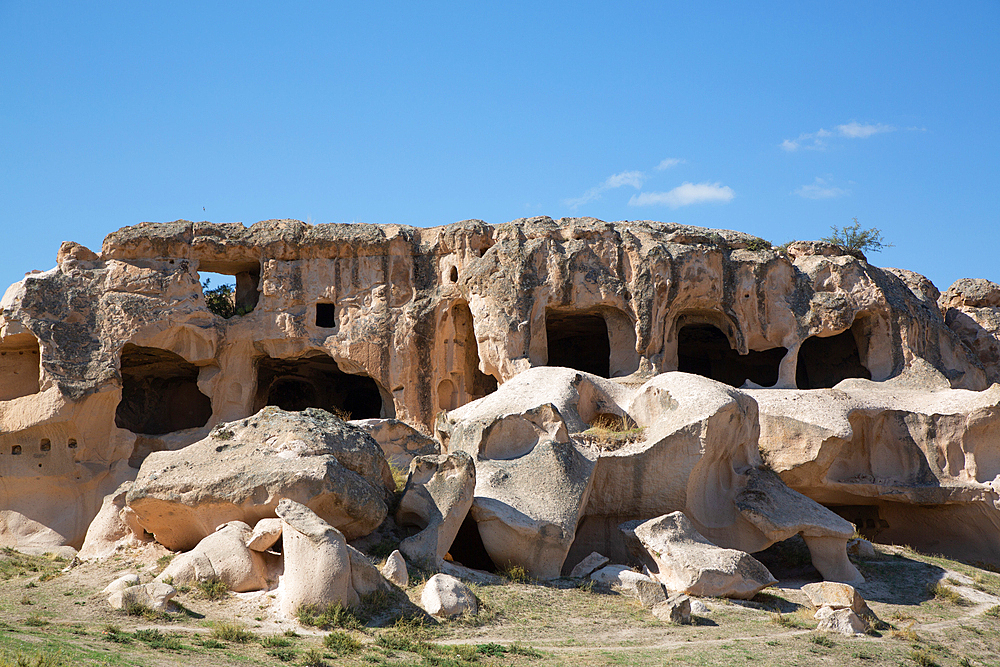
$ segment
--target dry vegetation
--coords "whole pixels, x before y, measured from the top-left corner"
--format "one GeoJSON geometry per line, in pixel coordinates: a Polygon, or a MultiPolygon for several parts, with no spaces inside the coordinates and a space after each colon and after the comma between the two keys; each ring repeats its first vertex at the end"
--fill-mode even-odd
{"type": "Polygon", "coordinates": [[[176,609],[164,615],[142,610],[111,611],[100,589],[125,571],[139,571],[146,580],[160,565],[138,552],[122,554],[99,564],[83,564],[61,573],[67,563],[5,550],[0,554],[0,665],[111,665],[151,667],[161,665],[409,665],[466,666],[727,665],[772,664],[803,665],[995,665],[1000,646],[1000,574],[902,548],[884,548],[877,559],[858,562],[869,582],[859,588],[880,620],[868,637],[850,638],[819,633],[799,586],[806,581],[787,581],[747,602],[706,599],[710,612],[696,617],[692,626],[674,626],[659,621],[634,601],[616,592],[570,579],[539,583],[526,579],[473,587],[483,606],[480,616],[439,623],[427,617],[415,605],[427,573],[412,572],[414,584],[405,591],[366,600],[359,609],[306,609],[295,622],[282,620],[275,614],[273,593],[231,594],[215,600],[194,586],[178,595],[176,609]]]}

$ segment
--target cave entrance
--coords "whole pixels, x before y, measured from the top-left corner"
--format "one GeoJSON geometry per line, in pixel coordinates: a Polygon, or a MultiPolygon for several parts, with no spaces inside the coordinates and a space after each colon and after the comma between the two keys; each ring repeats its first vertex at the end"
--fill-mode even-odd
{"type": "Polygon", "coordinates": [[[0,385],[0,402],[38,393],[40,389],[40,347],[37,339],[30,332],[4,337],[0,345],[0,378],[4,378],[0,385]]]}
{"type": "Polygon", "coordinates": [[[324,409],[345,419],[362,419],[394,416],[391,399],[386,400],[384,393],[374,379],[366,375],[349,374],[342,371],[333,359],[322,354],[296,359],[278,359],[263,357],[257,361],[257,390],[254,405],[256,411],[269,404],[287,411],[300,411],[310,407],[324,409]]]}
{"type": "Polygon", "coordinates": [[[486,549],[481,537],[477,523],[469,512],[466,516],[448,552],[453,560],[469,568],[495,573],[499,570],[486,549]]]}
{"type": "Polygon", "coordinates": [[[787,352],[786,348],[778,347],[763,351],[750,350],[747,355],[741,355],[731,347],[728,337],[713,324],[690,324],[682,327],[678,334],[678,371],[701,375],[735,387],[741,387],[748,380],[762,387],[772,387],[777,383],[781,361],[787,352]]]}
{"type": "Polygon", "coordinates": [[[155,435],[204,426],[212,415],[211,400],[197,387],[199,368],[173,352],[161,349],[125,344],[121,356],[122,396],[116,411],[115,422],[118,427],[139,434],[155,435]]]}
{"type": "Polygon", "coordinates": [[[546,314],[546,331],[548,351],[548,366],[558,366],[572,368],[606,378],[611,377],[610,368],[611,348],[607,323],[604,317],[595,313],[570,313],[548,310],[546,314]]]}
{"type": "Polygon", "coordinates": [[[801,344],[798,355],[796,370],[796,384],[799,389],[810,389],[831,388],[844,379],[853,378],[871,379],[871,372],[862,362],[855,330],[860,326],[857,320],[851,328],[835,336],[823,337],[809,337],[801,344]]]}
{"type": "Polygon", "coordinates": [[[443,344],[443,367],[448,375],[438,383],[438,410],[452,410],[474,400],[481,398],[496,391],[498,384],[496,378],[481,371],[477,340],[475,335],[473,316],[467,303],[459,301],[442,313],[440,324],[443,344]]]}

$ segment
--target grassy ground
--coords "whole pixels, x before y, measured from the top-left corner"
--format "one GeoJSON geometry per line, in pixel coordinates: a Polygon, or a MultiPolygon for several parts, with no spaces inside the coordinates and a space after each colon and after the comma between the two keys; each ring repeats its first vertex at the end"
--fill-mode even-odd
{"type": "Polygon", "coordinates": [[[746,604],[705,598],[710,612],[695,617],[692,626],[676,626],[661,622],[627,596],[567,579],[544,583],[514,582],[473,587],[483,606],[479,616],[437,623],[417,609],[423,578],[416,572],[411,587],[393,597],[369,600],[366,606],[351,613],[313,613],[308,627],[279,617],[273,593],[230,594],[213,601],[209,590],[185,589],[174,599],[180,604],[172,613],[131,615],[111,610],[101,589],[120,574],[138,571],[145,581],[166,564],[140,552],[119,555],[102,563],[83,564],[61,573],[66,562],[0,551],[0,665],[111,665],[151,667],[162,665],[392,665],[584,667],[602,665],[769,665],[1000,665],[1000,575],[946,559],[918,554],[905,548],[881,548],[877,559],[857,562],[869,582],[858,588],[881,621],[867,637],[847,638],[818,632],[800,588],[807,580],[786,580],[746,604]]]}

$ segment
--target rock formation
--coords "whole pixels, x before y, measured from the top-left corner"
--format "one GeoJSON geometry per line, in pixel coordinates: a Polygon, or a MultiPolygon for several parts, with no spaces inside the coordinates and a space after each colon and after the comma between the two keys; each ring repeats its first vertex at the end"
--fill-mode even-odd
{"type": "MultiPolygon", "coordinates": [[[[475,220],[427,229],[395,225],[310,225],[288,219],[252,224],[144,223],[109,234],[99,254],[74,243],[62,244],[53,269],[28,275],[5,291],[0,307],[0,545],[80,548],[106,497],[134,479],[125,501],[110,500],[90,541],[100,553],[141,534],[120,514],[127,509],[166,546],[189,549],[223,522],[270,519],[286,486],[268,476],[297,465],[327,461],[325,474],[358,481],[336,511],[309,506],[353,536],[381,523],[392,484],[384,456],[370,456],[373,446],[399,465],[418,455],[466,451],[476,462],[476,496],[457,540],[467,533],[498,566],[524,561],[536,575],[554,576],[595,550],[617,560],[624,555],[616,524],[683,510],[700,533],[719,545],[753,551],[787,534],[803,533],[819,567],[839,569],[844,527],[759,471],[758,446],[787,487],[835,510],[869,536],[996,563],[998,525],[998,405],[1000,288],[987,281],[960,281],[942,295],[928,280],[910,271],[878,268],[832,244],[796,241],[783,252],[743,233],[645,221],[532,218],[494,226],[475,220]],[[251,423],[265,406],[292,412],[314,407],[367,423],[364,452],[299,456],[293,441],[319,437],[307,428],[277,444],[253,440],[251,423]],[[234,316],[226,319],[207,308],[201,271],[235,276],[234,316]],[[642,435],[607,444],[583,434],[601,414],[635,425],[642,435]],[[777,489],[798,510],[783,517],[754,491],[777,489]],[[261,478],[242,490],[222,468],[261,478]],[[204,466],[188,479],[183,471],[197,451],[204,466]],[[169,505],[177,526],[156,519],[169,505]],[[514,498],[535,479],[534,496],[514,498]],[[231,456],[238,443],[247,445],[247,456],[231,456]]],[[[322,430],[348,433],[324,416],[322,430]]]]}

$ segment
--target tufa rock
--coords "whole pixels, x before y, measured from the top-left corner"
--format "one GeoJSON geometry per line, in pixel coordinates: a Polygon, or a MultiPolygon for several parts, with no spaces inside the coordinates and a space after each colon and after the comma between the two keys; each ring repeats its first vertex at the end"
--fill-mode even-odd
{"type": "Polygon", "coordinates": [[[415,457],[411,460],[407,483],[396,513],[396,523],[401,526],[417,526],[421,531],[403,540],[399,549],[411,560],[434,570],[448,552],[473,502],[473,494],[476,483],[476,469],[472,457],[463,450],[444,455],[415,457]]]}
{"type": "Polygon", "coordinates": [[[201,540],[191,551],[177,555],[155,580],[161,582],[170,581],[177,584],[187,584],[218,578],[232,591],[241,592],[267,589],[267,567],[263,555],[246,547],[252,533],[247,523],[232,521],[218,527],[217,531],[201,540]]]}
{"type": "Polygon", "coordinates": [[[439,573],[434,575],[427,581],[421,594],[421,605],[426,612],[435,617],[452,618],[466,613],[473,615],[478,614],[478,603],[475,596],[469,588],[458,579],[449,575],[439,573]]]}
{"type": "Polygon", "coordinates": [[[681,512],[675,512],[634,526],[634,534],[645,550],[635,555],[646,561],[653,577],[665,585],[668,590],[692,595],[749,599],[761,590],[778,582],[767,569],[749,554],[735,550],[718,548],[700,534],[681,512]]]}
{"type": "Polygon", "coordinates": [[[660,620],[676,624],[683,624],[687,625],[691,624],[691,616],[693,609],[692,599],[688,596],[683,594],[677,594],[653,606],[652,611],[653,615],[660,620]]]}
{"type": "Polygon", "coordinates": [[[310,408],[302,412],[288,412],[268,406],[251,418],[217,426],[207,438],[176,452],[156,452],[144,461],[126,500],[144,528],[155,535],[158,542],[171,549],[189,549],[222,522],[237,521],[254,524],[261,519],[272,517],[281,497],[303,503],[351,539],[370,533],[386,516],[389,490],[395,486],[380,447],[367,435],[324,411],[310,408]]]}
{"type": "Polygon", "coordinates": [[[399,550],[394,550],[387,559],[381,570],[381,574],[390,582],[400,588],[406,588],[409,583],[408,570],[405,560],[399,550]]]}
{"type": "Polygon", "coordinates": [[[300,607],[310,605],[324,607],[331,604],[354,606],[359,602],[358,592],[354,588],[352,576],[352,557],[343,534],[305,506],[289,499],[283,499],[277,504],[276,512],[283,522],[282,531],[284,566],[285,573],[282,577],[280,603],[281,613],[287,617],[294,617],[300,607]]]}
{"type": "Polygon", "coordinates": [[[177,594],[177,590],[171,586],[164,583],[155,582],[147,584],[128,587],[112,592],[108,599],[110,606],[114,609],[128,609],[132,607],[140,607],[149,609],[153,611],[166,611],[170,600],[177,594]]]}

